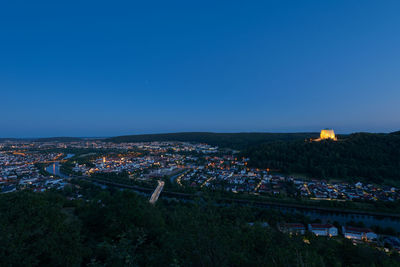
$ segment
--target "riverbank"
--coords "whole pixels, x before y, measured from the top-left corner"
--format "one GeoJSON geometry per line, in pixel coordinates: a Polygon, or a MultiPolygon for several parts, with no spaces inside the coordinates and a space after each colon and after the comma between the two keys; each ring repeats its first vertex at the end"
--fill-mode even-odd
{"type": "MultiPolygon", "coordinates": [[[[343,224],[354,221],[362,221],[367,227],[378,226],[384,228],[390,227],[400,232],[400,214],[394,214],[378,212],[341,209],[297,204],[293,203],[287,203],[268,201],[260,201],[244,199],[240,199],[221,197],[213,197],[212,199],[218,203],[223,204],[228,204],[249,205],[271,209],[276,209],[284,213],[301,213],[313,219],[319,219],[322,221],[336,221],[343,224]]],[[[150,194],[153,192],[154,188],[148,188],[139,186],[124,184],[82,176],[74,178],[81,179],[119,188],[129,189],[143,193],[150,194]]],[[[192,194],[169,191],[162,191],[160,198],[168,198],[188,200],[193,200],[200,196],[209,197],[209,195],[192,194]]]]}
{"type": "MultiPolygon", "coordinates": [[[[238,198],[234,198],[219,196],[215,193],[211,195],[202,191],[200,194],[179,192],[172,191],[167,189],[162,192],[160,196],[162,198],[178,199],[187,201],[191,201],[199,197],[210,197],[215,201],[221,204],[227,204],[248,205],[261,207],[269,209],[275,209],[285,213],[301,213],[313,219],[318,219],[322,221],[339,222],[343,224],[353,221],[361,221],[367,226],[379,226],[383,228],[390,227],[400,232],[400,214],[396,214],[384,212],[360,210],[341,208],[318,206],[306,204],[292,203],[287,200],[283,201],[279,200],[262,200],[238,198]]],[[[60,164],[57,162],[45,168],[48,172],[61,177],[69,179],[73,178],[82,179],[93,182],[100,185],[112,186],[122,189],[129,189],[144,194],[150,195],[154,190],[154,188],[116,182],[108,180],[93,178],[94,177],[78,176],[80,177],[66,175],[60,172],[60,164]]],[[[169,178],[173,181],[177,174],[169,178]]]]}
{"type": "MultiPolygon", "coordinates": [[[[62,178],[69,178],[70,176],[61,172],[60,170],[61,164],[60,166],[60,162],[53,162],[55,163],[51,164],[44,168],[46,172],[47,172],[53,175],[58,176],[62,178]]],[[[73,157],[76,154],[68,154],[62,159],[65,160],[66,160],[73,157]]]]}

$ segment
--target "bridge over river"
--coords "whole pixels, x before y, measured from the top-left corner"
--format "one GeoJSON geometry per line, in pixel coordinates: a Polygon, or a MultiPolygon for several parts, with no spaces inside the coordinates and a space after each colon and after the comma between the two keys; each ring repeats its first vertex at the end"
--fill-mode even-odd
{"type": "MultiPolygon", "coordinates": [[[[304,205],[269,201],[257,201],[244,199],[228,198],[218,198],[214,200],[219,204],[224,205],[234,204],[245,205],[277,210],[287,214],[299,213],[309,217],[312,219],[320,219],[323,223],[328,221],[332,222],[336,221],[343,225],[350,221],[363,222],[367,227],[375,226],[379,226],[383,228],[391,227],[400,232],[400,214],[384,213],[380,212],[366,211],[351,210],[304,205]]],[[[149,200],[157,201],[158,197],[188,201],[192,201],[199,196],[198,195],[176,192],[162,190],[164,185],[158,184],[156,189],[149,188],[133,185],[122,184],[83,176],[78,177],[67,177],[87,180],[103,186],[110,186],[125,189],[129,189],[142,194],[149,195],[154,195],[149,200]]],[[[55,170],[57,172],[58,165],[57,163],[55,170]]],[[[54,171],[52,167],[50,171],[54,171]]]]}
{"type": "MultiPolygon", "coordinates": [[[[350,210],[343,209],[312,206],[307,206],[298,204],[267,201],[256,201],[244,199],[224,198],[216,198],[215,201],[219,204],[233,204],[253,206],[270,209],[278,210],[284,213],[292,214],[295,213],[300,213],[313,219],[320,219],[323,223],[328,221],[332,222],[336,221],[343,225],[351,221],[359,222],[360,221],[369,227],[377,225],[384,228],[391,227],[400,232],[400,214],[395,214],[378,212],[350,210]]],[[[109,186],[128,189],[149,195],[153,193],[153,189],[132,185],[121,184],[87,177],[76,177],[78,178],[109,186]]],[[[163,198],[178,199],[188,201],[192,201],[199,196],[198,195],[169,191],[161,191],[160,189],[158,195],[163,198]]],[[[156,189],[153,194],[159,191],[156,189]]]]}
{"type": "Polygon", "coordinates": [[[166,182],[158,180],[158,184],[157,188],[156,188],[151,196],[150,200],[148,201],[152,204],[155,204],[159,197],[161,192],[162,191],[165,184],[165,183],[166,182]]]}

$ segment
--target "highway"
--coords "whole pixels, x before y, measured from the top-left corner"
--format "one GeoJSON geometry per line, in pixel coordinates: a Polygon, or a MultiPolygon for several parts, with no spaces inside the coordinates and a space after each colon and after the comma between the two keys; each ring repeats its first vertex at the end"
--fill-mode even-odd
{"type": "Polygon", "coordinates": [[[149,201],[151,204],[155,204],[155,203],[158,199],[161,192],[162,191],[165,184],[165,182],[160,180],[159,179],[158,184],[157,188],[156,188],[151,196],[151,197],[149,201]]]}

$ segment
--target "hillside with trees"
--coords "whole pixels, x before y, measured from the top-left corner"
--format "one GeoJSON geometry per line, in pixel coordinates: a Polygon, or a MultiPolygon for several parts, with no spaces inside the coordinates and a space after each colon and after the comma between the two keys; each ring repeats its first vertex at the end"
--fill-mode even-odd
{"type": "Polygon", "coordinates": [[[400,135],[398,133],[384,134],[357,133],[341,138],[337,141],[325,140],[318,142],[304,141],[282,142],[276,142],[259,145],[251,147],[243,151],[243,155],[250,158],[249,166],[276,169],[285,173],[297,173],[306,175],[317,178],[344,178],[379,183],[389,180],[394,181],[400,181],[400,135]]]}
{"type": "Polygon", "coordinates": [[[250,166],[254,167],[274,169],[279,172],[291,174],[302,174],[315,178],[337,178],[357,181],[359,180],[369,182],[380,183],[384,181],[400,181],[400,131],[388,134],[356,133],[349,135],[340,135],[338,141],[325,140],[318,142],[313,142],[309,140],[319,137],[319,133],[218,133],[196,132],[161,134],[131,135],[110,138],[105,140],[111,142],[140,142],[163,141],[178,141],[204,143],[221,147],[241,150],[241,155],[250,158],[250,166]]]}
{"type": "Polygon", "coordinates": [[[0,195],[0,261],[2,266],[395,266],[400,262],[397,253],[390,255],[371,247],[361,244],[354,246],[350,240],[321,238],[310,235],[305,237],[287,235],[276,230],[275,226],[277,222],[285,220],[303,220],[295,216],[287,217],[277,212],[247,207],[214,205],[212,199],[189,202],[184,202],[161,200],[155,205],[149,205],[148,199],[128,191],[112,190],[102,190],[94,185],[82,182],[61,192],[34,193],[25,191],[0,195]],[[271,227],[264,227],[260,222],[268,222],[271,227]]]}

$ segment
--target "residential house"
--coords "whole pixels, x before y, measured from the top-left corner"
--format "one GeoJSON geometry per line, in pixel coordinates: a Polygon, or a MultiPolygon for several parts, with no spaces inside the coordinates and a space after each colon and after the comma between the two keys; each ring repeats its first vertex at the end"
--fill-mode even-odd
{"type": "Polygon", "coordinates": [[[281,231],[285,233],[296,234],[301,234],[301,235],[305,234],[306,229],[304,224],[300,223],[286,223],[279,225],[280,232],[281,231]]]}
{"type": "Polygon", "coordinates": [[[357,240],[371,241],[377,239],[377,235],[370,229],[366,228],[359,228],[355,227],[343,226],[342,229],[343,234],[345,237],[345,238],[357,240]]]}
{"type": "Polygon", "coordinates": [[[337,236],[338,234],[338,229],[334,226],[331,224],[308,224],[308,230],[312,232],[314,234],[318,236],[337,236]]]}

